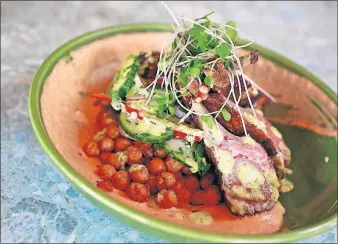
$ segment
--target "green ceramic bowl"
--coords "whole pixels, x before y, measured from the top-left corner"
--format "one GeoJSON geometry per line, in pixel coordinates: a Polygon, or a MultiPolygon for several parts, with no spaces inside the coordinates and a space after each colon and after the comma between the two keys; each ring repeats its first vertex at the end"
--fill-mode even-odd
{"type": "MultiPolygon", "coordinates": [[[[175,242],[224,242],[228,243],[235,242],[244,242],[248,243],[255,242],[289,242],[307,238],[329,230],[337,225],[337,136],[320,135],[305,129],[280,124],[276,124],[283,134],[287,143],[291,149],[293,156],[291,167],[295,173],[290,178],[295,184],[295,189],[291,192],[281,196],[281,202],[286,209],[285,222],[290,231],[264,236],[238,236],[197,231],[168,223],[136,211],[116,201],[98,189],[81,176],[67,163],[56,149],[45,130],[41,114],[40,96],[46,79],[57,62],[72,50],[99,39],[120,33],[143,32],[170,32],[170,26],[165,24],[133,24],[106,28],[91,32],[74,39],[61,46],[45,60],[32,80],[29,97],[30,118],[37,137],[43,148],[52,161],[76,188],[96,204],[122,221],[131,226],[150,235],[175,242]]],[[[308,71],[286,58],[258,45],[253,45],[249,48],[259,50],[266,61],[274,65],[271,69],[282,69],[288,71],[285,73],[295,73],[299,75],[300,82],[305,80],[315,89],[319,89],[315,94],[322,93],[320,96],[336,106],[338,96],[319,79],[308,71]]],[[[337,121],[336,114],[332,115],[328,112],[323,101],[319,102],[313,99],[312,103],[321,117],[325,117],[326,125],[321,125],[324,129],[328,124],[336,131],[337,121]]],[[[275,105],[267,109],[267,114],[280,113],[291,108],[275,105]]],[[[238,40],[237,44],[244,44],[245,40],[238,40]]],[[[295,81],[294,86],[301,83],[295,81]]]]}

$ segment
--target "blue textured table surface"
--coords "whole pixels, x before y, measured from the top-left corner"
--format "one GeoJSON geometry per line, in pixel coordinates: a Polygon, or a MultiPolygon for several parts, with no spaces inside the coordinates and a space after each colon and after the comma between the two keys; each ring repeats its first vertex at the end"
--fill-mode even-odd
{"type": "MultiPolygon", "coordinates": [[[[41,148],[32,130],[29,118],[27,100],[29,87],[32,76],[42,62],[55,48],[72,38],[89,31],[106,26],[134,22],[165,22],[171,20],[164,8],[157,2],[1,2],[1,242],[140,242],[147,243],[160,241],[138,232],[120,223],[112,217],[106,214],[78,193],[54,167],[41,148]]],[[[230,19],[236,20],[240,29],[251,36],[257,42],[288,56],[293,60],[306,67],[325,81],[333,90],[337,91],[337,2],[211,2],[174,2],[169,4],[175,13],[189,17],[202,15],[213,10],[218,12],[213,19],[223,22],[230,19]]],[[[304,243],[337,243],[337,227],[328,232],[301,242],[304,243]]]]}

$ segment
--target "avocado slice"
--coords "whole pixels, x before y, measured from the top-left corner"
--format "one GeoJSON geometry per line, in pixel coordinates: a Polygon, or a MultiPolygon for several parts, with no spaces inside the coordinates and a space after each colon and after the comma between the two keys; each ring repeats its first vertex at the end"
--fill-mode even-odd
{"type": "Polygon", "coordinates": [[[160,117],[163,117],[169,114],[169,107],[173,107],[174,101],[175,101],[173,97],[171,95],[167,94],[165,90],[161,89],[155,89],[150,101],[146,106],[146,100],[148,99],[149,93],[145,88],[135,85],[127,92],[126,96],[126,100],[128,101],[128,105],[133,108],[142,110],[143,111],[150,114],[154,114],[160,117]],[[129,99],[131,99],[135,98],[135,97],[139,99],[135,100],[129,101],[129,99]]]}
{"type": "Polygon", "coordinates": [[[120,110],[121,108],[122,98],[123,100],[125,96],[128,91],[135,83],[135,78],[139,69],[140,63],[138,56],[128,56],[119,69],[114,77],[114,78],[109,86],[108,91],[108,93],[112,100],[112,107],[116,110],[120,110]]]}
{"type": "Polygon", "coordinates": [[[144,142],[157,143],[162,143],[171,139],[174,138],[173,129],[175,124],[171,122],[164,119],[159,118],[153,115],[147,114],[144,116],[142,120],[131,118],[131,116],[128,112],[121,111],[120,116],[120,124],[127,134],[136,139],[144,142]]]}

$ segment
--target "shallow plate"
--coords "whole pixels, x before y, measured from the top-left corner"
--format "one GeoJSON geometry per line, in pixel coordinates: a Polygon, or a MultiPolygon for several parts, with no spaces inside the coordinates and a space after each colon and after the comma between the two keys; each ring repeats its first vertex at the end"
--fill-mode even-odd
{"type": "MultiPolygon", "coordinates": [[[[82,144],[90,135],[94,120],[81,107],[69,108],[69,116],[57,117],[58,102],[67,105],[68,90],[56,97],[43,97],[43,89],[55,89],[56,95],[59,90],[58,81],[68,79],[80,85],[83,89],[71,95],[82,99],[78,92],[86,92],[99,78],[107,78],[109,69],[113,70],[123,57],[115,50],[106,49],[96,53],[88,52],[88,58],[104,53],[101,59],[96,58],[94,63],[90,58],[84,60],[81,65],[92,72],[84,73],[78,77],[67,77],[67,69],[80,64],[71,61],[72,51],[77,49],[96,40],[124,33],[157,32],[170,32],[170,26],[163,24],[135,24],[108,28],[92,32],[72,40],[59,48],[47,58],[34,77],[30,89],[29,100],[30,116],[34,130],[43,148],[58,168],[73,184],[80,191],[95,203],[124,222],[140,230],[157,237],[177,242],[189,242],[194,241],[207,242],[288,242],[306,238],[328,230],[336,225],[337,217],[337,95],[322,82],[312,74],[293,62],[271,51],[257,45],[253,45],[249,48],[258,49],[263,57],[256,65],[248,69],[247,74],[277,98],[279,103],[267,106],[265,112],[267,116],[281,131],[292,152],[292,160],[291,167],[294,171],[290,178],[295,184],[295,188],[291,193],[281,195],[281,202],[286,209],[284,230],[289,231],[271,235],[257,236],[231,235],[200,231],[184,227],[162,220],[139,211],[136,205],[127,204],[112,197],[96,188],[95,183],[96,177],[91,166],[97,162],[90,160],[83,160],[83,156],[78,154],[82,144]],[[64,126],[69,119],[69,125],[80,124],[77,131],[69,130],[62,141],[55,139],[67,130],[64,126]],[[53,73],[62,64],[64,73],[57,75],[58,79],[53,80],[53,73]],[[87,134],[79,137],[80,130],[87,130],[87,134]]],[[[133,38],[131,33],[131,39],[121,43],[114,43],[122,49],[129,44],[130,52],[139,51],[131,45],[133,38]]],[[[159,48],[161,44],[155,37],[147,47],[159,48]]],[[[238,39],[239,44],[246,42],[238,39]]],[[[102,83],[102,89],[106,83],[102,83]]]]}

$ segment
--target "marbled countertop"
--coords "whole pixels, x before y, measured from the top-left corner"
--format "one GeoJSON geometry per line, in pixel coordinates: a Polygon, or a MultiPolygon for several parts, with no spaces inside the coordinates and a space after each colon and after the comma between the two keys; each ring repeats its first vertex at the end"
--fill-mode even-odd
{"type": "MultiPolygon", "coordinates": [[[[106,214],[77,192],[54,167],[40,146],[32,130],[29,118],[27,100],[29,87],[32,76],[44,59],[59,46],[70,39],[86,32],[111,25],[140,22],[164,22],[171,21],[170,17],[159,2],[22,2],[1,2],[1,242],[139,242],[148,243],[161,241],[138,232],[122,224],[112,217],[106,214]]],[[[328,84],[333,90],[337,91],[337,2],[226,2],[172,2],[168,4],[176,14],[188,17],[201,16],[213,10],[217,11],[213,20],[224,22],[230,19],[237,21],[239,28],[252,37],[255,41],[283,54],[312,71],[328,84]]],[[[308,243],[337,243],[337,227],[325,233],[302,242],[308,243]]]]}

